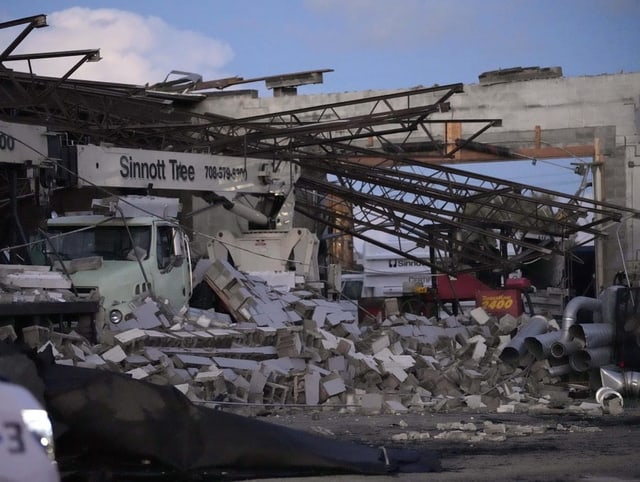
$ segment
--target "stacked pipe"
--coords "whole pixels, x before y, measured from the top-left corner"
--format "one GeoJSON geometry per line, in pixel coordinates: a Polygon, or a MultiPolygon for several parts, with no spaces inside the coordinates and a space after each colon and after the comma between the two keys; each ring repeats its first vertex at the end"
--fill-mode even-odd
{"type": "Polygon", "coordinates": [[[570,327],[569,332],[570,336],[574,343],[580,347],[578,350],[569,357],[570,366],[576,371],[580,372],[584,372],[591,368],[598,367],[609,364],[612,358],[614,335],[615,332],[613,323],[594,323],[592,324],[584,324],[574,325],[570,327]]]}
{"type": "Polygon", "coordinates": [[[549,364],[549,373],[553,376],[560,376],[575,372],[583,372],[610,364],[613,357],[613,347],[615,335],[615,305],[616,293],[620,286],[613,286],[603,291],[598,299],[580,296],[571,299],[564,310],[560,328],[541,316],[535,316],[530,319],[503,350],[500,357],[505,363],[518,364],[526,354],[530,354],[537,360],[547,360],[549,364]],[[589,312],[590,323],[577,323],[578,315],[581,311],[589,312]]]}
{"type": "Polygon", "coordinates": [[[523,356],[526,354],[527,348],[525,344],[525,340],[530,337],[542,334],[548,331],[549,322],[544,316],[534,315],[528,321],[523,324],[515,336],[511,340],[509,344],[504,348],[500,355],[500,358],[503,362],[514,365],[518,364],[523,356]]]}

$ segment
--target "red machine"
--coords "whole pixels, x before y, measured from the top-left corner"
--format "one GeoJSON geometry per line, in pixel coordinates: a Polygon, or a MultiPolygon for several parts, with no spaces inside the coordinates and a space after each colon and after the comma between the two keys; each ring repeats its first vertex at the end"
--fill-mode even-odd
{"type": "Polygon", "coordinates": [[[504,287],[495,289],[488,286],[473,275],[464,273],[453,277],[442,275],[436,277],[437,295],[438,301],[442,303],[450,302],[454,304],[461,301],[470,301],[475,300],[477,306],[481,307],[488,313],[500,316],[508,313],[516,317],[521,315],[524,311],[523,294],[527,301],[530,312],[532,312],[530,299],[528,295],[534,290],[529,279],[523,278],[510,278],[506,280],[504,287]]]}
{"type": "MultiPolygon", "coordinates": [[[[508,313],[516,317],[520,316],[524,311],[523,297],[526,299],[530,314],[534,314],[529,294],[534,290],[529,279],[523,278],[508,278],[503,288],[493,288],[484,283],[472,274],[463,273],[454,277],[443,274],[436,276],[436,287],[415,286],[414,291],[406,292],[399,296],[394,296],[398,303],[397,308],[402,313],[410,313],[426,316],[437,316],[440,308],[451,314],[457,314],[461,309],[460,302],[469,301],[475,301],[475,305],[482,308],[489,314],[500,316],[508,313]]],[[[379,317],[384,317],[387,309],[385,303],[389,296],[363,297],[357,293],[350,298],[357,300],[361,322],[366,316],[379,317]]]]}

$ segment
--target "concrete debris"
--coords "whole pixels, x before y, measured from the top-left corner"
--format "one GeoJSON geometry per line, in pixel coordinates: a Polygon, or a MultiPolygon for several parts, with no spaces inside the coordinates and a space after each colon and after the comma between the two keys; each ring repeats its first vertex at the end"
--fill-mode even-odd
{"type": "Polygon", "coordinates": [[[71,280],[64,273],[56,271],[51,271],[51,267],[47,266],[0,265],[0,284],[8,288],[61,289],[71,289],[71,280]]]}
{"type": "MultiPolygon", "coordinates": [[[[296,404],[354,409],[369,413],[421,410],[441,411],[462,408],[510,413],[568,408],[575,403],[568,397],[548,397],[549,387],[560,380],[549,374],[549,363],[504,363],[499,357],[514,335],[531,323],[529,315],[494,317],[480,309],[441,319],[397,312],[381,322],[373,319],[360,323],[338,304],[306,290],[295,290],[285,294],[274,292],[258,278],[246,276],[224,261],[216,261],[201,275],[220,299],[226,300],[229,313],[191,308],[177,312],[164,301],[148,297],[134,301],[133,317],[121,323],[115,332],[99,326],[97,344],[74,332],[57,335],[44,326],[23,329],[24,340],[40,350],[51,347],[58,363],[116,371],[155,383],[172,385],[196,402],[215,404],[230,403],[275,405],[296,404]]],[[[504,427],[476,427],[472,423],[442,429],[442,434],[433,436],[465,440],[496,440],[504,436],[504,427]]],[[[582,404],[571,409],[582,413],[603,412],[600,404],[582,404]]],[[[426,433],[408,432],[397,439],[417,440],[431,437],[426,433]]],[[[0,327],[0,338],[16,338],[9,327],[0,327]]],[[[387,309],[396,307],[389,301],[387,309]]]]}
{"type": "Polygon", "coordinates": [[[410,431],[408,432],[395,434],[391,436],[391,439],[396,442],[407,441],[419,441],[426,440],[431,438],[430,432],[424,432],[410,431]]]}
{"type": "Polygon", "coordinates": [[[485,421],[481,424],[461,422],[437,423],[435,433],[413,431],[409,430],[392,434],[390,438],[396,442],[423,440],[431,438],[439,440],[447,440],[457,442],[475,443],[480,442],[503,442],[509,437],[524,437],[535,434],[541,434],[557,432],[597,432],[602,430],[598,427],[573,425],[568,427],[561,424],[553,425],[528,425],[505,423],[494,423],[490,421],[485,421]]]}
{"type": "Polygon", "coordinates": [[[469,314],[478,324],[483,325],[487,323],[489,321],[490,317],[485,311],[482,307],[478,307],[474,309],[472,309],[469,313],[469,314]]]}
{"type": "Polygon", "coordinates": [[[5,325],[0,327],[0,341],[5,341],[11,343],[17,340],[17,334],[13,325],[5,325]]]}

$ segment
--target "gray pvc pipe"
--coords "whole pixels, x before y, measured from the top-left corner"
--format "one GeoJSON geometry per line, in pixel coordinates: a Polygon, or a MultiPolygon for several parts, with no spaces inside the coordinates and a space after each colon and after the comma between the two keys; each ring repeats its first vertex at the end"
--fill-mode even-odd
{"type": "Polygon", "coordinates": [[[584,372],[592,368],[597,368],[610,363],[611,361],[613,351],[611,347],[607,346],[606,347],[586,348],[575,353],[569,357],[569,364],[576,372],[584,372]]]}
{"type": "Polygon", "coordinates": [[[569,339],[569,329],[575,322],[579,311],[583,309],[589,310],[593,312],[600,312],[602,308],[602,302],[597,299],[589,297],[578,296],[571,299],[568,303],[563,313],[561,328],[564,339],[569,339]]]}
{"type": "Polygon", "coordinates": [[[524,342],[527,337],[538,335],[546,332],[548,328],[548,319],[540,315],[536,315],[531,317],[528,321],[523,324],[517,334],[503,350],[499,357],[504,363],[516,364],[519,360],[521,356],[525,354],[527,350],[524,342]]]}
{"type": "Polygon", "coordinates": [[[573,372],[573,370],[569,364],[566,360],[565,363],[549,366],[548,373],[553,377],[559,377],[573,372]]]}
{"type": "Polygon", "coordinates": [[[602,387],[597,390],[595,398],[597,403],[601,405],[603,408],[607,408],[607,401],[614,398],[618,398],[622,407],[624,405],[624,401],[621,394],[617,391],[613,390],[612,388],[606,387],[602,387]]]}
{"type": "Polygon", "coordinates": [[[564,339],[565,335],[561,332],[560,338],[551,344],[550,350],[552,357],[557,358],[561,358],[566,357],[572,355],[576,353],[584,347],[577,341],[569,339],[564,339]]]}
{"type": "Polygon", "coordinates": [[[569,331],[576,321],[579,310],[589,310],[595,313],[599,313],[602,309],[602,301],[591,297],[577,296],[571,299],[565,308],[561,324],[561,330],[562,334],[558,341],[554,342],[551,348],[551,356],[558,358],[568,356],[572,356],[582,348],[579,343],[573,342],[569,331]]]}
{"type": "Polygon", "coordinates": [[[569,328],[569,334],[571,338],[581,344],[583,347],[590,348],[598,347],[612,344],[614,339],[615,330],[613,324],[609,323],[587,323],[583,324],[575,324],[569,328]]]}
{"type": "Polygon", "coordinates": [[[554,331],[528,337],[524,341],[526,347],[529,352],[532,353],[536,360],[543,360],[549,357],[551,353],[551,345],[558,340],[562,333],[559,331],[554,331]]]}

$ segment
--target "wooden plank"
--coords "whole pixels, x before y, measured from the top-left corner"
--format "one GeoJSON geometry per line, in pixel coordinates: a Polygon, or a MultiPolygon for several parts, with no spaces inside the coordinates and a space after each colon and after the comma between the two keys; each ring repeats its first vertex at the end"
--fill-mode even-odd
{"type": "Polygon", "coordinates": [[[210,272],[213,271],[215,272],[215,265],[205,272],[203,279],[209,286],[214,292],[220,301],[225,307],[234,320],[235,321],[248,321],[245,317],[240,314],[237,310],[233,309],[229,298],[226,293],[215,284],[215,279],[211,277],[210,272]]]}

